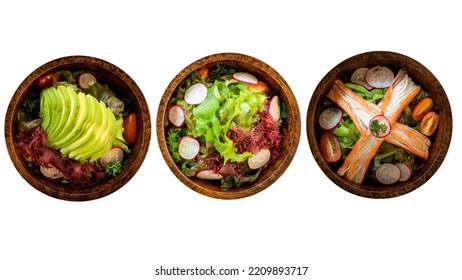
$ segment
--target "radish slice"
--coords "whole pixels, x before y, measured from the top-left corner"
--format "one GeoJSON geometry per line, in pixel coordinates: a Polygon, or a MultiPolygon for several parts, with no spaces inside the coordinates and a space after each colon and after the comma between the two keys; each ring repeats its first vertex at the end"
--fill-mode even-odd
{"type": "Polygon", "coordinates": [[[91,73],[87,72],[82,72],[84,73],[79,74],[77,80],[78,84],[81,89],[85,89],[89,87],[92,84],[96,83],[97,81],[95,76],[91,73]]]}
{"type": "Polygon", "coordinates": [[[372,135],[379,138],[383,138],[387,136],[390,133],[391,129],[391,125],[388,119],[383,115],[379,115],[372,118],[369,124],[369,128],[372,135]]]}
{"type": "Polygon", "coordinates": [[[179,153],[182,158],[187,160],[191,160],[195,158],[199,152],[200,146],[199,141],[196,139],[190,136],[185,136],[180,140],[178,150],[179,148],[179,153]]]}
{"type": "Polygon", "coordinates": [[[399,168],[400,172],[401,176],[400,174],[399,182],[404,182],[410,179],[410,178],[412,174],[412,168],[408,165],[404,163],[396,163],[395,165],[399,168]]]}
{"type": "Polygon", "coordinates": [[[174,106],[170,107],[168,114],[168,118],[169,120],[174,126],[179,127],[183,126],[185,118],[185,116],[184,111],[182,107],[178,105],[172,105],[174,106]]]}
{"type": "Polygon", "coordinates": [[[114,147],[103,155],[100,159],[100,164],[104,167],[105,167],[112,162],[117,161],[122,161],[124,156],[124,152],[120,147],[114,146],[114,147]]]}
{"type": "Polygon", "coordinates": [[[258,83],[258,79],[253,75],[249,73],[245,72],[237,72],[233,74],[233,78],[239,81],[251,84],[256,84],[258,83]]]}
{"type": "Polygon", "coordinates": [[[375,88],[385,88],[389,86],[392,82],[394,78],[394,74],[393,73],[388,67],[384,66],[375,66],[367,71],[366,76],[366,82],[370,85],[375,88]]]}
{"type": "Polygon", "coordinates": [[[207,96],[207,86],[201,83],[196,83],[189,87],[185,93],[184,98],[184,99],[186,103],[194,105],[202,103],[206,98],[207,96]]]}
{"type": "Polygon", "coordinates": [[[383,184],[388,185],[395,183],[399,180],[401,176],[400,169],[394,164],[388,163],[384,163],[376,170],[375,174],[378,181],[383,184]]]}
{"type": "Polygon", "coordinates": [[[280,118],[280,112],[281,114],[280,108],[280,104],[279,97],[277,96],[273,96],[270,101],[269,110],[269,112],[274,121],[277,122],[280,118]]]}
{"type": "Polygon", "coordinates": [[[318,121],[321,128],[325,130],[331,130],[337,127],[341,120],[343,116],[342,110],[336,107],[330,107],[326,109],[320,114],[318,121]]]}
{"type": "Polygon", "coordinates": [[[196,174],[196,178],[197,177],[201,179],[212,180],[219,180],[223,179],[223,175],[220,174],[212,170],[201,170],[196,174]]]}
{"type": "Polygon", "coordinates": [[[366,89],[371,90],[373,87],[367,83],[366,78],[366,74],[369,70],[369,68],[365,67],[361,67],[363,68],[359,68],[352,74],[351,78],[351,82],[365,87],[366,89]]]}
{"type": "Polygon", "coordinates": [[[46,177],[50,179],[56,179],[63,178],[64,176],[64,174],[58,170],[58,169],[53,166],[48,167],[46,166],[40,166],[40,170],[42,174],[46,177]]]}
{"type": "Polygon", "coordinates": [[[271,154],[269,149],[262,149],[256,153],[251,157],[248,160],[248,164],[251,169],[257,169],[263,166],[269,161],[271,154]]]}

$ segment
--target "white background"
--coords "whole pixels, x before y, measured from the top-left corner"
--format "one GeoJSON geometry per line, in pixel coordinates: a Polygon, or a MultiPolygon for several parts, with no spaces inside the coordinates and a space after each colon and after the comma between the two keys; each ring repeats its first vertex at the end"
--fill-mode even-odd
{"type": "MultiPolygon", "coordinates": [[[[277,279],[462,279],[462,252],[460,164],[460,81],[461,49],[460,36],[461,16],[453,1],[355,1],[317,1],[313,3],[298,1],[196,1],[116,1],[15,1],[0,3],[0,108],[2,136],[0,140],[0,279],[201,279],[205,277],[155,277],[155,269],[161,266],[235,268],[248,271],[248,266],[310,266],[307,276],[282,276],[277,279]],[[429,68],[443,86],[451,102],[454,123],[452,141],[447,157],[438,171],[428,182],[414,192],[394,199],[376,200],[355,196],[337,187],[324,175],[313,159],[307,140],[305,126],[306,113],[311,96],[318,83],[331,68],[350,56],[373,50],[389,50],[410,56],[429,68]],[[6,110],[12,95],[24,78],[39,66],[53,59],[68,55],[90,55],[109,61],[127,72],[142,90],[149,104],[153,128],[150,148],[143,165],[133,179],[122,189],[104,198],[87,202],[68,202],[46,196],[27,184],[15,169],[8,155],[3,134],[6,110]],[[290,85],[299,103],[302,122],[302,132],[296,156],[283,176],[265,191],[247,198],[231,201],[213,199],[194,192],[179,182],[165,164],[158,147],[155,128],[158,104],[165,89],[176,74],[194,60],[219,52],[238,52],[256,57],[276,69],[290,85]]],[[[267,279],[242,275],[236,279],[267,279]]],[[[217,276],[207,279],[228,279],[217,276]]]]}

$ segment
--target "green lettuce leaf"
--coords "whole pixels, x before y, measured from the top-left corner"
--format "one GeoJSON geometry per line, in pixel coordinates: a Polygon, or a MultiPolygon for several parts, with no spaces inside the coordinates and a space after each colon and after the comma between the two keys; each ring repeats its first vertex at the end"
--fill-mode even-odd
{"type": "Polygon", "coordinates": [[[353,148],[354,144],[359,140],[360,136],[360,134],[350,117],[346,116],[340,121],[339,125],[335,128],[333,132],[338,138],[340,142],[341,146],[343,150],[348,150],[352,148],[353,148]]]}
{"type": "Polygon", "coordinates": [[[267,97],[250,91],[247,84],[231,82],[231,78],[222,81],[216,80],[212,86],[208,90],[207,97],[205,101],[193,108],[191,116],[186,117],[186,122],[192,129],[192,135],[197,138],[204,136],[206,142],[212,143],[217,151],[221,154],[225,161],[240,162],[244,161],[253,154],[248,152],[239,154],[234,146],[232,141],[227,135],[230,128],[236,125],[244,129],[248,129],[258,122],[258,112],[263,110],[263,105],[267,97]]]}
{"type": "Polygon", "coordinates": [[[346,86],[351,89],[357,94],[363,98],[373,103],[377,104],[384,97],[386,90],[387,89],[373,89],[369,91],[364,87],[360,85],[352,83],[345,83],[346,86]]]}

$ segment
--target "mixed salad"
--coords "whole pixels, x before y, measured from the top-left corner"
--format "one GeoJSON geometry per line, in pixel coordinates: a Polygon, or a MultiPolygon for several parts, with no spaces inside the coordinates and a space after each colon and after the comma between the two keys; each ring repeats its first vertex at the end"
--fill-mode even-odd
{"type": "Polygon", "coordinates": [[[203,68],[191,74],[178,88],[175,95],[170,102],[168,110],[168,122],[166,130],[167,146],[173,159],[187,177],[195,177],[206,180],[215,180],[225,190],[254,182],[266,166],[275,162],[282,153],[282,137],[280,133],[280,127],[286,115],[285,105],[266,83],[257,79],[254,75],[229,65],[218,65],[213,67],[203,68]]]}
{"type": "Polygon", "coordinates": [[[356,183],[361,183],[365,180],[374,180],[384,185],[388,185],[409,180],[413,172],[423,167],[423,163],[428,157],[431,142],[430,137],[436,132],[439,121],[438,108],[434,103],[430,94],[415,84],[404,68],[394,72],[386,66],[379,65],[369,68],[365,67],[357,69],[345,80],[336,80],[325,101],[317,113],[320,136],[319,143],[320,151],[324,159],[335,167],[338,174],[356,183]]]}
{"type": "Polygon", "coordinates": [[[99,82],[97,74],[90,71],[72,71],[64,70],[41,77],[22,103],[17,116],[18,121],[17,148],[31,168],[49,179],[77,189],[89,187],[117,175],[125,167],[127,154],[130,150],[130,145],[134,143],[136,138],[136,114],[130,110],[130,100],[126,100],[122,97],[117,95],[105,84],[99,82]]]}

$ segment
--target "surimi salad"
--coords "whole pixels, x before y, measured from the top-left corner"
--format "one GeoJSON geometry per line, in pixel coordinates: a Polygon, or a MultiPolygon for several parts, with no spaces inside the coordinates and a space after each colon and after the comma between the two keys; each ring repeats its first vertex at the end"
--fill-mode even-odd
{"type": "Polygon", "coordinates": [[[318,130],[320,134],[319,147],[322,157],[337,170],[338,174],[353,182],[360,184],[367,180],[373,180],[382,185],[389,185],[410,180],[414,171],[423,167],[423,163],[428,159],[432,136],[437,130],[439,121],[438,108],[432,99],[431,95],[414,82],[405,69],[400,69],[395,72],[383,65],[359,68],[344,80],[338,79],[331,88],[324,103],[317,113],[318,119],[318,130]]]}
{"type": "Polygon", "coordinates": [[[203,68],[191,74],[178,88],[175,95],[170,102],[167,113],[168,121],[166,132],[167,146],[172,158],[186,176],[213,181],[224,190],[239,187],[256,181],[265,167],[273,163],[280,157],[282,150],[282,137],[280,133],[280,127],[286,117],[285,105],[276,93],[271,90],[266,83],[252,74],[230,65],[218,65],[213,67],[203,68]]]}
{"type": "Polygon", "coordinates": [[[48,179],[75,189],[88,188],[115,176],[123,170],[126,164],[126,158],[136,138],[136,114],[130,110],[130,101],[115,93],[105,84],[99,82],[98,73],[85,70],[74,71],[62,70],[41,77],[27,95],[22,103],[18,113],[17,142],[16,146],[30,168],[48,179]]]}

